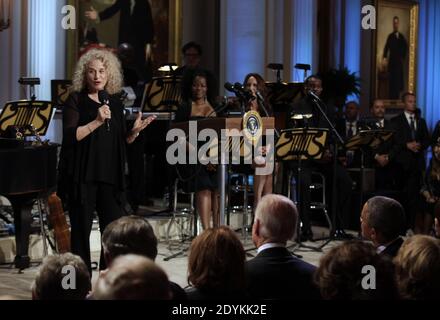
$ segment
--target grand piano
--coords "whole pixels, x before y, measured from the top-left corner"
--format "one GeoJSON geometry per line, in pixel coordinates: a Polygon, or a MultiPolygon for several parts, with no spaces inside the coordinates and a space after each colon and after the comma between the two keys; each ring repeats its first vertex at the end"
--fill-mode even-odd
{"type": "Polygon", "coordinates": [[[8,102],[3,109],[0,118],[0,195],[4,196],[11,202],[14,214],[16,248],[15,267],[21,270],[30,266],[30,260],[28,252],[32,218],[31,213],[33,206],[37,199],[43,198],[47,199],[48,193],[56,188],[57,149],[58,145],[45,143],[41,140],[40,135],[45,135],[53,114],[53,108],[51,103],[36,100],[28,101],[22,101],[8,102]],[[26,137],[35,137],[35,141],[32,141],[26,137]]]}
{"type": "Polygon", "coordinates": [[[47,197],[47,194],[56,187],[57,145],[49,145],[47,146],[26,146],[11,148],[0,147],[0,195],[4,196],[11,202],[14,214],[16,249],[16,254],[14,262],[16,268],[21,270],[29,267],[30,263],[30,259],[28,253],[31,224],[31,211],[34,204],[38,198],[47,197]]]}

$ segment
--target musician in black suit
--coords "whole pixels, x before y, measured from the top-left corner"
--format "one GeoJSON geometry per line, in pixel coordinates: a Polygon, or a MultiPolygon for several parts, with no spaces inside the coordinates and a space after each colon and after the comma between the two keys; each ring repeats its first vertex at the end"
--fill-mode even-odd
{"type": "MultiPolygon", "coordinates": [[[[312,172],[316,171],[325,175],[328,193],[326,198],[333,201],[332,192],[332,180],[335,175],[337,188],[336,200],[336,212],[330,214],[337,216],[335,228],[337,229],[337,236],[345,236],[341,229],[347,226],[349,219],[350,202],[352,186],[352,182],[347,170],[338,163],[335,170],[333,163],[332,149],[327,144],[324,154],[323,159],[319,162],[311,160],[302,161],[301,167],[301,183],[299,187],[300,212],[301,222],[303,223],[301,233],[301,240],[309,240],[313,239],[310,220],[310,207],[311,199],[310,186],[312,183],[312,172]]],[[[300,101],[290,106],[288,113],[287,128],[303,128],[307,127],[329,129],[330,125],[320,111],[311,97],[309,92],[313,92],[316,96],[320,97],[323,90],[322,84],[322,80],[319,76],[313,75],[306,79],[304,85],[305,97],[300,101]],[[298,116],[303,116],[303,119],[297,120],[298,116]]],[[[335,112],[333,107],[320,102],[319,104],[332,124],[334,124],[335,112]]],[[[298,165],[297,161],[292,161],[288,166],[296,174],[298,165]]],[[[334,143],[332,132],[329,132],[330,138],[330,144],[334,143]]],[[[328,208],[332,208],[331,203],[328,203],[328,208]]]]}
{"type": "MultiPolygon", "coordinates": [[[[351,101],[346,103],[345,110],[345,116],[343,119],[339,119],[336,124],[336,129],[344,140],[344,141],[348,142],[352,137],[358,134],[360,130],[364,129],[364,125],[363,121],[359,119],[359,105],[356,101],[351,101]]],[[[361,163],[361,150],[352,151],[354,150],[347,150],[342,157],[344,166],[349,167],[360,167],[361,163]]]]}
{"type": "Polygon", "coordinates": [[[403,242],[401,235],[403,231],[405,223],[405,215],[404,210],[400,203],[393,199],[381,196],[377,196],[368,200],[364,206],[361,215],[361,226],[362,236],[366,239],[372,241],[377,250],[378,253],[394,259],[403,242]]]}
{"type": "Polygon", "coordinates": [[[94,21],[102,21],[111,18],[120,11],[119,33],[118,44],[127,43],[131,44],[134,48],[135,54],[136,67],[139,73],[139,77],[144,81],[148,81],[151,76],[146,66],[147,59],[151,57],[151,47],[154,37],[154,27],[151,8],[150,4],[148,0],[117,0],[114,4],[99,13],[93,8],[85,13],[86,17],[94,21]]]}
{"type": "MultiPolygon", "coordinates": [[[[393,140],[391,139],[384,142],[375,149],[371,150],[367,156],[367,160],[375,170],[375,180],[376,190],[391,190],[396,189],[395,174],[395,167],[390,161],[389,156],[390,150],[393,144],[393,140]]],[[[384,100],[376,99],[370,109],[370,113],[371,117],[365,120],[366,126],[373,130],[391,130],[391,121],[385,118],[385,109],[384,100]]]]}
{"type": "Polygon", "coordinates": [[[319,293],[313,282],[313,274],[316,268],[309,264],[293,256],[286,248],[287,240],[291,239],[295,233],[298,220],[298,213],[296,207],[291,200],[283,196],[271,194],[264,196],[257,206],[252,232],[252,238],[255,245],[258,249],[258,255],[245,263],[247,284],[247,290],[249,295],[255,299],[319,299],[319,293]]]}
{"type": "Polygon", "coordinates": [[[180,67],[175,70],[174,75],[179,76],[183,76],[185,72],[189,69],[193,69],[200,68],[200,64],[203,52],[203,49],[201,45],[193,41],[186,43],[182,48],[182,54],[184,58],[184,65],[180,67]]]}
{"type": "Polygon", "coordinates": [[[404,64],[406,59],[408,48],[407,40],[405,38],[403,34],[399,32],[399,17],[395,16],[393,19],[393,31],[388,37],[384,48],[383,57],[385,64],[388,64],[389,82],[389,99],[399,99],[400,92],[404,89],[404,64]]]}
{"type": "Polygon", "coordinates": [[[397,175],[403,196],[404,202],[404,206],[407,216],[407,227],[412,228],[415,226],[415,219],[420,212],[421,199],[420,192],[423,181],[423,174],[425,170],[425,157],[424,153],[429,146],[431,141],[429,133],[425,119],[421,118],[420,113],[416,105],[416,98],[414,94],[410,93],[404,93],[402,100],[404,103],[404,112],[398,116],[392,119],[391,127],[395,132],[393,140],[393,145],[390,151],[389,158],[398,166],[400,171],[397,175]]]}

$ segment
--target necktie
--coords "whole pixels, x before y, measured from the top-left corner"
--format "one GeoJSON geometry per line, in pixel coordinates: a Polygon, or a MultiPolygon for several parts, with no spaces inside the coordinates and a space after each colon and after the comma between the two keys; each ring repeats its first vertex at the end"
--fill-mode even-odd
{"type": "Polygon", "coordinates": [[[411,133],[411,137],[414,142],[416,139],[416,130],[414,118],[413,116],[410,116],[410,121],[411,133]]]}
{"type": "Polygon", "coordinates": [[[352,138],[354,133],[353,128],[353,123],[351,122],[350,121],[349,126],[347,133],[347,137],[348,139],[352,138]]]}

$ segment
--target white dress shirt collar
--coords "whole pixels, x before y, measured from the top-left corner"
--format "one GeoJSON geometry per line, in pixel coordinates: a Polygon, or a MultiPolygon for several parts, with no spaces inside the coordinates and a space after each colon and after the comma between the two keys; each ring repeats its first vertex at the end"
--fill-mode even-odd
{"type": "Polygon", "coordinates": [[[409,126],[411,126],[411,117],[413,118],[414,122],[415,129],[417,129],[417,123],[415,114],[412,114],[406,111],[404,111],[405,116],[408,122],[409,126]]]}
{"type": "Polygon", "coordinates": [[[261,245],[257,250],[257,252],[258,254],[265,250],[272,248],[285,247],[285,244],[279,243],[268,243],[261,245]]]}

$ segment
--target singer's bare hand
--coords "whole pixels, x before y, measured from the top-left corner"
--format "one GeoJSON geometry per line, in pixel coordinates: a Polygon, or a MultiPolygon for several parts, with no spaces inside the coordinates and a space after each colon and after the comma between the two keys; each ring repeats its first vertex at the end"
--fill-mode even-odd
{"type": "Polygon", "coordinates": [[[97,20],[98,16],[98,13],[92,6],[90,11],[86,11],[85,13],[85,17],[89,19],[94,21],[97,20]]]}
{"type": "Polygon", "coordinates": [[[156,120],[157,116],[151,116],[145,119],[142,119],[142,113],[139,112],[132,129],[133,132],[138,133],[142,131],[143,130],[155,120],[156,120]]]}
{"type": "Polygon", "coordinates": [[[105,122],[106,119],[111,119],[111,111],[109,106],[108,105],[104,105],[98,109],[98,114],[96,118],[97,121],[101,123],[101,124],[105,122]]]}

